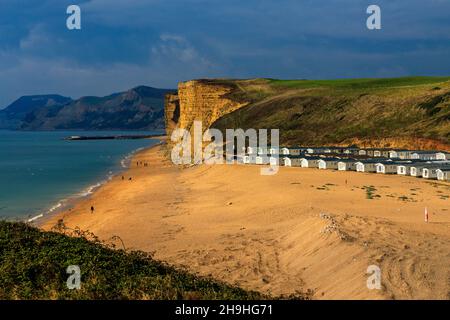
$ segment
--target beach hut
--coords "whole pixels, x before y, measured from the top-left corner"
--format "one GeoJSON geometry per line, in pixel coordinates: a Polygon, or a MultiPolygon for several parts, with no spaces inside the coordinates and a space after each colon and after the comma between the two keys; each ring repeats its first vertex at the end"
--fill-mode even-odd
{"type": "Polygon", "coordinates": [[[410,159],[411,155],[411,151],[403,149],[394,149],[389,151],[388,152],[388,157],[391,158],[408,159],[410,159]]]}
{"type": "Polygon", "coordinates": [[[300,157],[296,157],[294,156],[292,157],[285,157],[283,158],[283,162],[284,166],[295,167],[301,167],[301,159],[304,159],[300,157]]]}
{"type": "Polygon", "coordinates": [[[426,167],[422,168],[422,177],[428,179],[437,178],[437,172],[438,168],[429,167],[426,167]]]}
{"type": "Polygon", "coordinates": [[[340,160],[338,163],[338,170],[341,171],[355,171],[356,169],[356,161],[351,159],[343,159],[345,160],[340,160]]]}
{"type": "Polygon", "coordinates": [[[392,174],[397,173],[397,171],[398,163],[387,161],[382,162],[376,163],[376,171],[377,173],[388,174],[392,174]]]}
{"type": "Polygon", "coordinates": [[[442,170],[440,171],[446,170],[450,170],[450,166],[442,166],[442,164],[431,164],[422,168],[422,177],[428,179],[433,179],[438,178],[438,170],[442,170]]]}
{"type": "Polygon", "coordinates": [[[386,149],[371,149],[369,153],[368,152],[368,156],[379,157],[388,158],[390,150],[386,149]]]}
{"type": "Polygon", "coordinates": [[[439,180],[446,181],[450,181],[450,168],[446,168],[448,169],[437,169],[437,179],[439,180]]]}
{"type": "Polygon", "coordinates": [[[399,163],[397,167],[397,174],[402,175],[411,175],[411,168],[415,168],[413,170],[413,174],[416,174],[418,167],[421,171],[421,166],[425,166],[430,164],[430,161],[416,160],[415,160],[409,159],[411,160],[406,160],[399,162],[398,160],[399,163]]]}
{"type": "Polygon", "coordinates": [[[307,153],[316,154],[325,154],[332,153],[332,149],[328,147],[315,147],[313,148],[309,148],[307,149],[307,153]]]}
{"type": "Polygon", "coordinates": [[[444,152],[437,152],[436,155],[436,160],[450,160],[450,153],[444,152]]]}
{"type": "Polygon", "coordinates": [[[355,163],[357,172],[376,172],[376,166],[377,162],[375,161],[370,160],[366,160],[364,161],[360,161],[355,163]]]}
{"type": "Polygon", "coordinates": [[[269,157],[266,155],[259,155],[255,157],[255,163],[260,165],[265,164],[269,164],[269,157]]]}
{"type": "Polygon", "coordinates": [[[301,167],[308,168],[317,168],[318,166],[318,161],[322,159],[318,157],[304,157],[306,158],[301,158],[301,167]]]}
{"type": "Polygon", "coordinates": [[[304,151],[305,150],[304,148],[292,147],[283,147],[282,149],[281,147],[281,152],[279,152],[283,155],[297,156],[301,155],[304,151]]]}
{"type": "Polygon", "coordinates": [[[410,166],[405,164],[401,164],[403,165],[398,165],[397,168],[397,174],[400,175],[407,175],[409,174],[410,166]]]}
{"type": "Polygon", "coordinates": [[[334,158],[325,158],[318,160],[318,168],[321,169],[338,169],[338,163],[340,159],[334,158]]]}
{"type": "Polygon", "coordinates": [[[398,150],[390,150],[389,153],[389,158],[399,158],[398,154],[398,150]]]}
{"type": "Polygon", "coordinates": [[[430,160],[436,160],[437,158],[437,153],[440,153],[436,151],[415,151],[411,153],[411,159],[430,160]]]}
{"type": "Polygon", "coordinates": [[[292,162],[290,158],[287,157],[283,157],[282,160],[283,166],[287,166],[291,167],[292,166],[292,162]]]}
{"type": "Polygon", "coordinates": [[[366,156],[367,154],[367,150],[363,149],[361,149],[358,151],[358,155],[362,156],[366,156]]]}
{"type": "Polygon", "coordinates": [[[410,167],[410,175],[416,177],[422,177],[422,170],[425,166],[426,168],[426,164],[415,164],[410,167]]]}
{"type": "Polygon", "coordinates": [[[276,155],[280,154],[280,148],[278,147],[270,147],[269,152],[270,155],[276,155]]]}
{"type": "Polygon", "coordinates": [[[269,164],[272,166],[278,166],[280,163],[280,157],[276,156],[270,156],[269,159],[269,164]]]}
{"type": "Polygon", "coordinates": [[[342,152],[343,154],[348,155],[358,155],[360,150],[360,149],[352,147],[347,147],[349,148],[344,148],[342,152]]]}

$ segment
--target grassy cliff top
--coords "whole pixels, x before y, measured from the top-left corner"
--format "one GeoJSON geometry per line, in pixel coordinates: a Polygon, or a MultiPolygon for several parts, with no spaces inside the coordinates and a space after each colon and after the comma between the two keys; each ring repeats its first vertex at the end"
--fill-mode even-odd
{"type": "Polygon", "coordinates": [[[213,127],[221,129],[234,128],[255,128],[280,129],[281,144],[293,145],[355,144],[362,146],[405,147],[424,149],[430,147],[450,150],[450,77],[405,77],[399,78],[365,79],[307,80],[252,79],[246,80],[228,80],[236,88],[228,95],[232,99],[248,102],[247,106],[225,116],[214,123],[213,127]]]}

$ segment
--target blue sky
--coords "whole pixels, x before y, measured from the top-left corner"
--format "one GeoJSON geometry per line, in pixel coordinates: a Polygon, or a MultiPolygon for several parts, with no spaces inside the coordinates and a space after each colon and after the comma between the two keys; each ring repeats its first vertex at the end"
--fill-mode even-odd
{"type": "Polygon", "coordinates": [[[362,77],[389,77],[411,75],[450,75],[450,0],[244,0],[92,0],[88,1],[42,0],[0,0],[0,109],[21,95],[47,93],[58,93],[76,98],[85,95],[104,95],[142,84],[158,87],[173,88],[178,82],[195,78],[216,77],[248,78],[257,77],[312,79],[362,77]],[[366,28],[366,10],[369,4],[378,4],[382,11],[382,30],[372,32],[366,28]],[[70,31],[66,28],[66,7],[71,4],[80,5],[82,12],[82,30],[70,31]]]}

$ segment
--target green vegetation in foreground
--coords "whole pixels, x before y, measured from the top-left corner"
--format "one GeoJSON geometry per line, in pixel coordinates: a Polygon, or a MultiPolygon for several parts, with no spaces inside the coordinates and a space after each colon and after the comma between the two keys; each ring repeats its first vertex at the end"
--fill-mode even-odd
{"type": "Polygon", "coordinates": [[[146,253],[134,251],[115,250],[94,238],[90,241],[85,237],[93,235],[77,231],[78,237],[72,237],[56,232],[45,232],[23,223],[15,223],[0,221],[0,299],[263,299],[268,297],[255,292],[251,292],[206,278],[196,276],[154,260],[146,253]],[[81,270],[81,290],[70,290],[65,286],[68,276],[65,269],[70,265],[79,265],[81,270]]]}

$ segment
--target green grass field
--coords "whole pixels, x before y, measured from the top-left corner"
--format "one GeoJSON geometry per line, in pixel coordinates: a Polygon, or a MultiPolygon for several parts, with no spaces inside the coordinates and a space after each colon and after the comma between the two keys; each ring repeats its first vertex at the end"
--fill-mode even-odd
{"type": "Polygon", "coordinates": [[[235,88],[228,97],[242,102],[248,102],[246,106],[224,116],[211,126],[220,130],[241,128],[268,129],[280,129],[280,143],[284,145],[315,145],[352,144],[364,141],[364,146],[412,148],[444,148],[450,151],[450,77],[405,77],[399,78],[365,79],[309,80],[283,80],[269,79],[235,80],[235,88]]]}
{"type": "Polygon", "coordinates": [[[390,78],[370,79],[371,78],[352,79],[316,80],[287,80],[269,79],[270,85],[294,88],[313,88],[324,87],[348,89],[386,88],[413,86],[436,84],[443,82],[450,81],[450,77],[403,77],[399,78],[390,78]]]}

